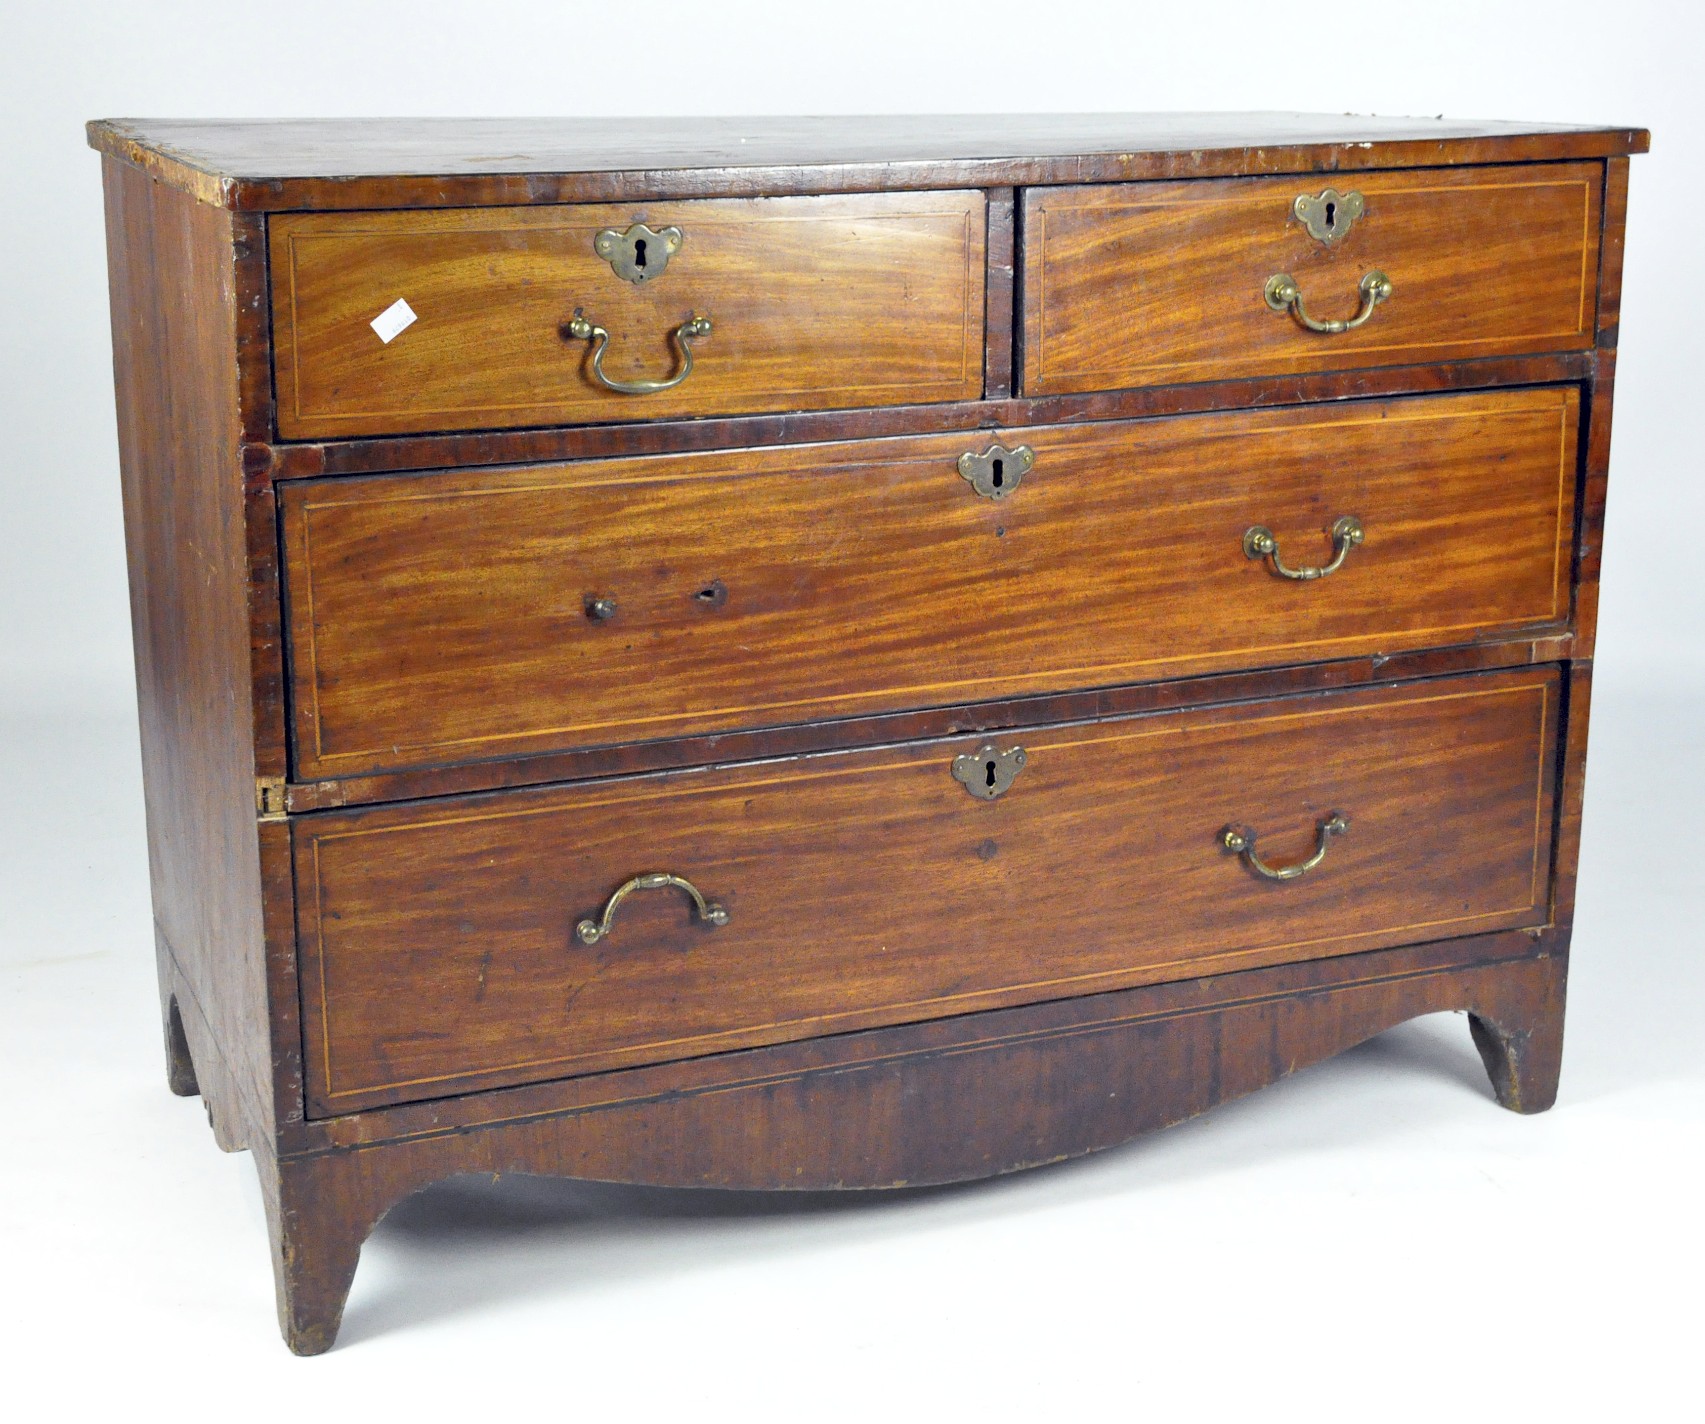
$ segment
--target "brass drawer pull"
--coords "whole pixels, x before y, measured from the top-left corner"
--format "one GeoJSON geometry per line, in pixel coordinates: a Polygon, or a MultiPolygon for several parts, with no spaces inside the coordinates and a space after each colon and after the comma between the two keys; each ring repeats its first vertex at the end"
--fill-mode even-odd
{"type": "Polygon", "coordinates": [[[1242,857],[1247,865],[1261,877],[1275,881],[1287,881],[1297,879],[1319,865],[1325,858],[1331,838],[1346,833],[1349,828],[1348,818],[1342,813],[1334,811],[1318,825],[1316,850],[1303,861],[1284,867],[1270,866],[1261,859],[1255,850],[1256,832],[1232,826],[1223,829],[1220,838],[1225,849],[1242,857]]]}
{"type": "Polygon", "coordinates": [[[1365,539],[1365,531],[1360,519],[1347,515],[1336,519],[1328,531],[1333,542],[1334,556],[1327,564],[1320,566],[1289,567],[1283,563],[1275,537],[1270,529],[1262,525],[1250,526],[1243,538],[1243,550],[1249,559],[1268,559],[1273,574],[1288,579],[1305,581],[1323,578],[1339,569],[1352,548],[1361,545],[1365,539]]]}
{"type": "Polygon", "coordinates": [[[587,945],[597,943],[609,933],[615,913],[624,900],[635,891],[673,887],[683,890],[691,897],[700,919],[713,927],[725,925],[729,918],[727,910],[717,902],[707,900],[695,886],[685,878],[666,872],[648,872],[634,877],[622,884],[610,897],[597,920],[583,918],[576,927],[578,938],[587,945]]]}
{"type": "Polygon", "coordinates": [[[1393,296],[1393,284],[1383,272],[1375,270],[1365,274],[1358,285],[1363,304],[1355,316],[1345,320],[1322,320],[1311,317],[1305,309],[1302,295],[1294,278],[1288,273],[1276,274],[1268,279],[1264,291],[1265,299],[1269,307],[1278,312],[1289,311],[1302,326],[1318,333],[1337,334],[1359,327],[1371,317],[1376,306],[1393,296]]]}
{"type": "Polygon", "coordinates": [[[660,392],[681,384],[692,372],[694,361],[692,341],[710,333],[713,327],[710,318],[693,316],[674,330],[671,337],[682,355],[680,369],[673,375],[662,380],[643,379],[628,381],[608,377],[603,370],[603,360],[609,339],[609,332],[604,328],[587,320],[577,308],[566,332],[573,338],[593,341],[590,368],[596,380],[610,390],[625,394],[644,394],[660,392]]]}

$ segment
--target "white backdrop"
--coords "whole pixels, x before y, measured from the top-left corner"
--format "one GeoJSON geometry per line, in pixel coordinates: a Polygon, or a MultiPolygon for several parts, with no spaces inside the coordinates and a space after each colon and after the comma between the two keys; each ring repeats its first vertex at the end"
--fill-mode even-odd
{"type": "Polygon", "coordinates": [[[1648,1419],[1698,1407],[1689,1375],[1704,1258],[1695,1184],[1705,1163],[1705,951],[1697,921],[1705,585],[1698,572],[1705,494],[1695,451],[1704,135],[1698,11],[1688,3],[1228,3],[748,3],[292,2],[0,3],[7,208],[0,237],[0,1076],[0,1250],[9,1401],[35,1388],[55,1418],[150,1405],[202,1420],[217,1408],[263,1417],[552,1410],[595,1418],[1016,1418],[1065,1412],[1404,1418],[1478,1410],[1648,1419]],[[1091,1161],[979,1187],[884,1200],[712,1197],[531,1182],[452,1183],[399,1208],[370,1242],[337,1352],[294,1362],[274,1337],[264,1231],[248,1159],[217,1154],[195,1103],[166,1095],[156,1027],[111,392],[98,160],[82,144],[84,119],[136,115],[819,113],[1267,108],[1642,124],[1655,152],[1634,162],[1588,810],[1563,1096],[1552,1114],[1524,1120],[1493,1107],[1461,1018],[1422,1020],[1249,1101],[1091,1161]]]}

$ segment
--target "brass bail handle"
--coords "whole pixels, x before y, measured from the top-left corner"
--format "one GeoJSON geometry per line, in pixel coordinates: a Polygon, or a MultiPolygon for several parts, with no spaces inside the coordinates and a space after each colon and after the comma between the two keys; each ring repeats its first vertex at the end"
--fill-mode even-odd
{"type": "Polygon", "coordinates": [[[602,367],[610,335],[607,329],[586,319],[581,309],[577,308],[567,328],[567,334],[574,339],[589,340],[593,343],[590,364],[593,377],[606,388],[619,393],[636,395],[660,392],[679,385],[692,373],[694,363],[693,340],[711,334],[712,324],[710,317],[691,316],[671,332],[671,339],[680,353],[680,368],[672,375],[663,379],[620,380],[607,376],[602,367]]]}
{"type": "Polygon", "coordinates": [[[1243,535],[1243,547],[1246,557],[1252,560],[1267,559],[1271,570],[1277,576],[1292,580],[1307,581],[1323,578],[1337,571],[1344,563],[1351,549],[1361,545],[1365,539],[1365,531],[1360,519],[1346,514],[1335,520],[1328,531],[1333,543],[1334,555],[1326,565],[1291,567],[1283,562],[1275,535],[1264,525],[1253,525],[1243,535]]]}
{"type": "Polygon", "coordinates": [[[1228,851],[1241,856],[1250,869],[1263,878],[1281,882],[1297,879],[1320,865],[1326,856],[1331,838],[1348,832],[1349,820],[1342,812],[1333,811],[1318,825],[1316,850],[1303,861],[1284,867],[1271,866],[1262,860],[1255,850],[1256,835],[1254,831],[1232,826],[1225,828],[1220,835],[1221,844],[1228,851]]]}
{"type": "Polygon", "coordinates": [[[727,910],[719,903],[709,900],[686,878],[665,872],[646,872],[631,878],[613,892],[597,919],[582,919],[576,926],[577,937],[587,945],[596,944],[609,933],[617,910],[626,898],[637,890],[676,888],[683,890],[692,900],[700,920],[714,927],[725,925],[729,918],[727,910]]]}
{"type": "Polygon", "coordinates": [[[1318,333],[1337,334],[1357,328],[1369,320],[1377,306],[1393,296],[1393,283],[1382,271],[1373,270],[1364,275],[1359,284],[1362,305],[1354,317],[1342,320],[1321,320],[1308,315],[1297,281],[1288,273],[1274,274],[1265,283],[1264,294],[1267,305],[1276,312],[1288,311],[1304,328],[1318,333]]]}

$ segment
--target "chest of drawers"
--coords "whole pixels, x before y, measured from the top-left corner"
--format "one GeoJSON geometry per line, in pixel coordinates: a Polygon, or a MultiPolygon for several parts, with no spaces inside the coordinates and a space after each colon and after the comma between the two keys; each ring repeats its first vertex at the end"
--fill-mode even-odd
{"type": "Polygon", "coordinates": [[[161,996],[171,1088],[204,1097],[219,1145],[254,1153],[267,1201],[285,1339],[306,1354],[331,1345],[365,1234],[401,1196],[458,1171],[519,1171],[686,1186],[868,1187],[960,1181],[1081,1154],[1200,1112],[1424,1012],[1465,1009],[1500,1102],[1530,1113],[1555,1097],[1579,833],[1628,172],[1643,131],[1276,115],[896,120],[96,122],[89,138],[104,153],[116,378],[161,996]]]}

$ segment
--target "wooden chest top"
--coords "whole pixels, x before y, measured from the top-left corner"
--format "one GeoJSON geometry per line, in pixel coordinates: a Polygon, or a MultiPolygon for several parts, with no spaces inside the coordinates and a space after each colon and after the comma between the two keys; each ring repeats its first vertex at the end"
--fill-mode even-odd
{"type": "Polygon", "coordinates": [[[639,196],[735,195],[1058,184],[1612,157],[1647,151],[1650,135],[1637,128],[1269,112],[1265,113],[625,118],[173,120],[109,119],[89,124],[90,143],[212,203],[249,210],[613,201],[639,196]]]}

